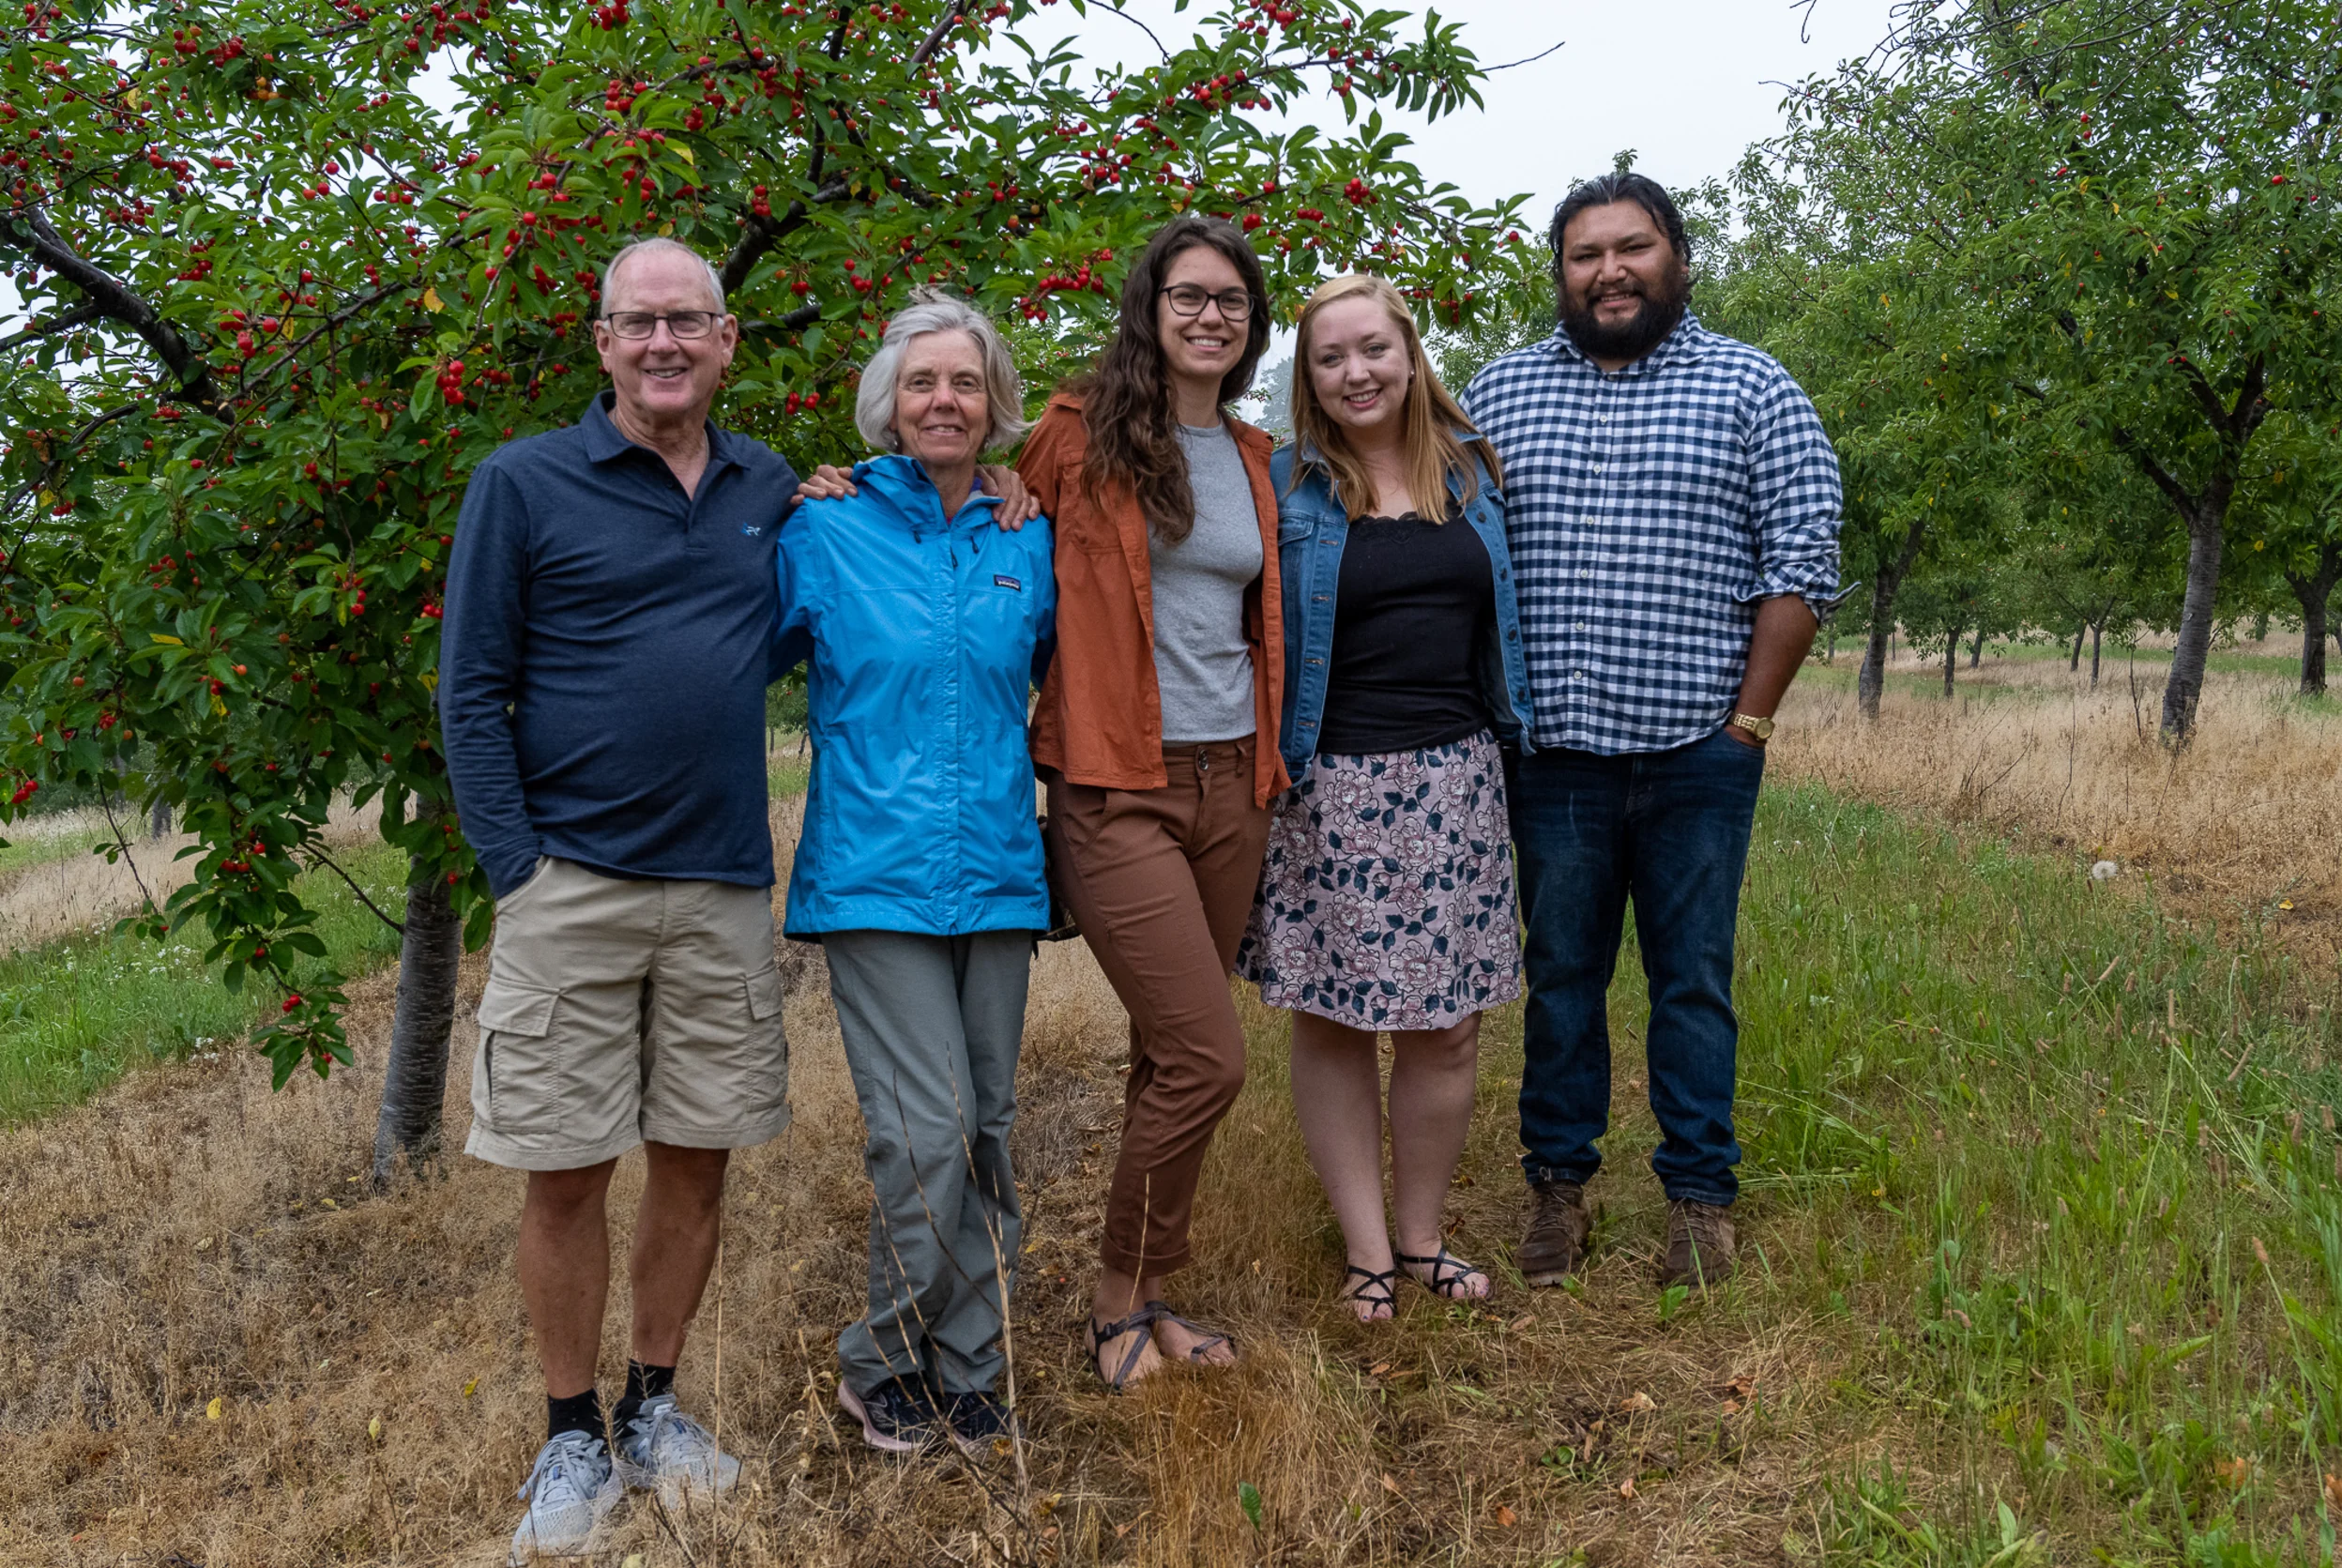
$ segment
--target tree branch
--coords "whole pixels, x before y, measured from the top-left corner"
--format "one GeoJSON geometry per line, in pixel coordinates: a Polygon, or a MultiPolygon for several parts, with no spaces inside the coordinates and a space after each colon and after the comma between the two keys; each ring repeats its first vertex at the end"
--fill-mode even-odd
{"type": "Polygon", "coordinates": [[[16,333],[0,340],[0,351],[6,351],[25,341],[53,335],[101,318],[104,313],[95,302],[89,302],[49,320],[32,322],[16,333]]]}
{"type": "Polygon", "coordinates": [[[949,36],[950,30],[965,17],[969,0],[950,0],[930,33],[914,52],[906,63],[906,68],[914,70],[929,62],[939,52],[949,36]]]}
{"type": "Polygon", "coordinates": [[[405,928],[402,922],[392,919],[373,904],[365,891],[346,872],[326,855],[322,849],[312,845],[308,846],[310,854],[316,862],[321,863],[342,877],[363,906],[394,931],[403,936],[405,928]]]}
{"type": "Polygon", "coordinates": [[[34,209],[19,217],[0,218],[0,245],[24,252],[80,289],[103,318],[120,323],[144,341],[180,383],[180,396],[213,410],[219,404],[206,360],[155,307],[120,280],[76,252],[52,226],[45,214],[34,209]]]}
{"type": "Polygon", "coordinates": [[[2137,440],[2126,428],[2111,424],[2106,428],[2114,444],[2133,459],[2146,477],[2167,495],[2182,515],[2192,525],[2201,508],[2201,500],[2194,495],[2137,440]]]}

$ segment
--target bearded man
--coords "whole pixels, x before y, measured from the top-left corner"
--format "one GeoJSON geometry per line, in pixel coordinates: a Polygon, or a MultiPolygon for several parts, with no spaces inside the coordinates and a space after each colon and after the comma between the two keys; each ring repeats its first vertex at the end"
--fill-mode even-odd
{"type": "Polygon", "coordinates": [[[1841,491],[1837,463],[1810,401],[1775,359],[1704,327],[1689,312],[1689,253],[1681,216],[1662,186],[1621,172],[1581,184],[1558,206],[1550,232],[1561,319],[1554,337],[1494,361],[1468,388],[1464,406],[1498,452],[1507,477],[1508,526],[1535,719],[1530,743],[1507,758],[1507,782],[1526,931],[1527,1005],[1520,1133],[1534,1210],[1515,1262],[1531,1286],[1560,1285],[1581,1268],[1592,1226],[1584,1186],[1598,1170],[1612,1087],[1606,999],[1631,901],[1649,989],[1648,1091],[1663,1137],[1651,1160],[1669,1206],[1661,1283],[1706,1286],[1729,1274],[1734,1260],[1736,1021],[1730,999],[1738,902],[1772,718],[1837,587],[1841,491]]]}

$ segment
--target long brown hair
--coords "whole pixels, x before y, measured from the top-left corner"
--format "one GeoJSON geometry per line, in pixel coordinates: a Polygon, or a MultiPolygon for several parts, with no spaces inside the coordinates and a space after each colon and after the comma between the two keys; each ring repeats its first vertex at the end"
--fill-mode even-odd
{"type": "Polygon", "coordinates": [[[1177,435],[1177,417],[1156,311],[1163,278],[1176,257],[1196,245],[1211,248],[1233,264],[1252,298],[1243,354],[1222,380],[1218,398],[1224,405],[1246,393],[1270,339],[1270,303],[1264,272],[1249,243],[1232,223],[1191,216],[1178,218],[1157,234],[1130,272],[1121,293],[1118,330],[1082,390],[1087,436],[1085,478],[1097,489],[1128,482],[1154,535],[1173,544],[1185,539],[1194,526],[1194,503],[1185,455],[1177,435]]]}
{"type": "MultiPolygon", "coordinates": [[[[1324,308],[1346,298],[1365,297],[1381,305],[1403,336],[1412,374],[1403,407],[1403,464],[1417,509],[1437,523],[1453,516],[1447,485],[1451,475],[1460,479],[1464,502],[1479,494],[1479,468],[1462,440],[1474,427],[1429,366],[1413,316],[1393,285],[1378,276],[1352,273],[1327,282],[1313,294],[1300,318],[1292,391],[1292,422],[1296,444],[1310,463],[1328,473],[1352,521],[1366,513],[1377,499],[1375,484],[1339,423],[1331,417],[1316,395],[1309,359],[1315,322],[1324,308]]],[[[1493,484],[1503,482],[1495,449],[1483,440],[1478,454],[1493,484]]]]}

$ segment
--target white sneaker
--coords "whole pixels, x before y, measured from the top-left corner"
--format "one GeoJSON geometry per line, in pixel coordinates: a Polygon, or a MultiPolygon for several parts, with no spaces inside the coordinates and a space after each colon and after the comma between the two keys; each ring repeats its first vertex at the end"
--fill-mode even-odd
{"type": "Polygon", "coordinates": [[[509,1561],[517,1568],[540,1560],[585,1556],[596,1529],[623,1496],[624,1486],[615,1472],[607,1448],[599,1437],[572,1430],[547,1440],[517,1497],[530,1504],[513,1537],[509,1561]]]}
{"type": "Polygon", "coordinates": [[[681,1508],[688,1493],[704,1497],[730,1491],[741,1469],[738,1460],[721,1451],[707,1430],[679,1410],[675,1396],[668,1393],[645,1401],[637,1413],[617,1435],[616,1474],[629,1488],[656,1490],[669,1508],[681,1508]]]}

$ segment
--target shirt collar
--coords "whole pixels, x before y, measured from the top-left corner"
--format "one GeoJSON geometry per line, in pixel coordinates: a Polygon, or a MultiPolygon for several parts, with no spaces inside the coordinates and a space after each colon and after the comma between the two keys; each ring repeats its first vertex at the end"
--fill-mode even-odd
{"type": "MultiPolygon", "coordinates": [[[[1711,335],[1689,309],[1677,326],[1651,352],[1615,373],[1625,375],[1646,373],[1678,362],[1694,363],[1704,351],[1711,335]]],[[[1601,374],[1600,368],[1574,343],[1565,326],[1558,326],[1547,344],[1558,358],[1579,360],[1601,374]]]]}
{"type": "MultiPolygon", "coordinates": [[[[632,451],[649,451],[629,439],[616,426],[610,412],[615,403],[615,390],[605,388],[592,399],[580,421],[589,461],[598,464],[608,462],[632,451]]],[[[709,420],[706,426],[709,453],[709,467],[738,463],[730,434],[709,420]]]]}

